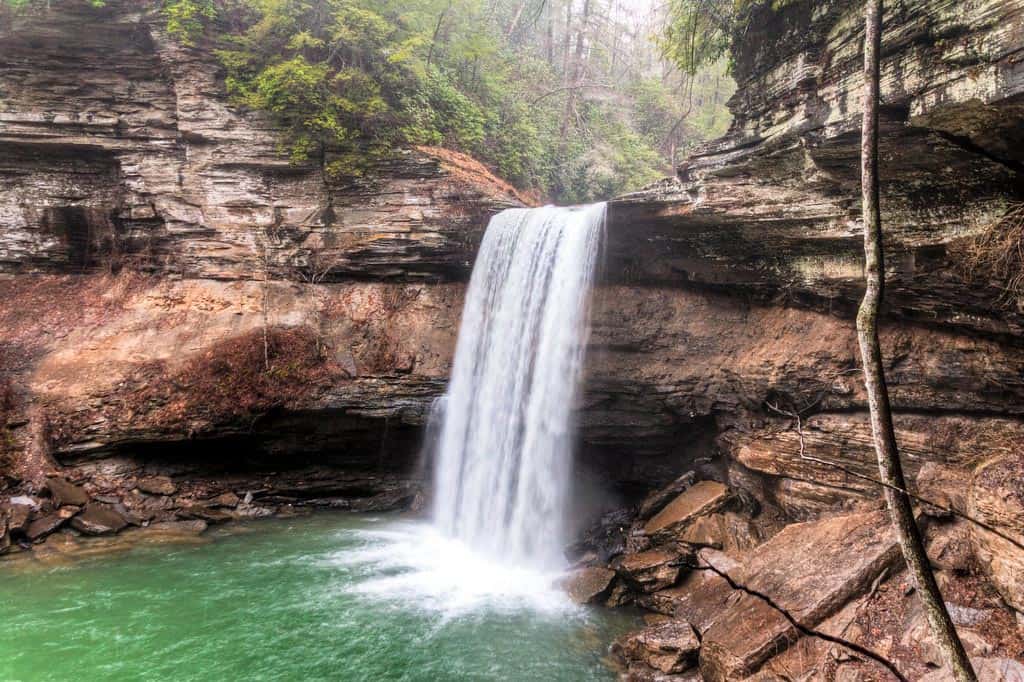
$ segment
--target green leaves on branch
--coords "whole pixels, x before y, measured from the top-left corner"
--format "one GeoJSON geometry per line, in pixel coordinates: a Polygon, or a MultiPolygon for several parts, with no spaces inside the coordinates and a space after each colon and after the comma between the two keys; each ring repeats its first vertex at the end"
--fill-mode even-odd
{"type": "Polygon", "coordinates": [[[657,43],[663,57],[674,63],[686,73],[694,74],[702,67],[713,63],[727,55],[733,36],[747,25],[753,9],[759,6],[768,6],[777,11],[800,0],[667,0],[667,20],[662,35],[657,38],[657,43]]]}
{"type": "Polygon", "coordinates": [[[166,27],[169,34],[183,44],[189,46],[194,45],[196,40],[201,36],[207,23],[216,17],[216,9],[212,0],[166,0],[163,7],[163,12],[166,19],[166,27]]]}
{"type": "MultiPolygon", "coordinates": [[[[583,90],[573,92],[570,62],[556,55],[555,44],[567,56],[581,24],[575,19],[558,39],[528,28],[526,21],[539,22],[556,2],[561,23],[567,0],[163,0],[168,32],[183,44],[213,49],[225,70],[227,91],[236,104],[267,113],[284,131],[281,151],[295,163],[318,162],[335,176],[360,176],[379,158],[406,144],[442,146],[471,154],[518,187],[565,201],[582,201],[633,189],[670,171],[665,161],[682,136],[679,90],[665,79],[649,78],[643,96],[660,106],[651,109],[634,101],[632,79],[615,79],[615,66],[593,35],[594,52],[582,73],[595,71],[594,80],[614,83],[615,96],[589,100],[583,90]],[[508,27],[514,16],[521,31],[515,39],[508,27]]],[[[670,58],[697,65],[726,49],[724,35],[704,16],[683,11],[715,0],[669,0],[679,17],[691,17],[667,31],[660,48],[670,58]]],[[[600,22],[592,19],[589,31],[599,31],[600,22]]],[[[691,125],[685,133],[705,134],[691,125]]]]}
{"type": "Polygon", "coordinates": [[[741,4],[747,0],[668,0],[668,18],[662,35],[658,37],[657,42],[663,57],[674,63],[683,71],[693,76],[702,66],[715,62],[725,54],[729,47],[732,29],[741,4]]]}

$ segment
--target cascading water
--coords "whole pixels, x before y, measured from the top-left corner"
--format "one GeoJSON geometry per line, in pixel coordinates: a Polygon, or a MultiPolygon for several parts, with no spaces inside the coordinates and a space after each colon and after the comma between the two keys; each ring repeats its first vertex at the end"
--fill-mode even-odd
{"type": "Polygon", "coordinates": [[[435,403],[425,436],[424,453],[434,462],[434,518],[432,524],[403,520],[360,534],[361,547],[338,552],[331,562],[364,577],[348,589],[376,602],[386,600],[411,608],[441,613],[444,623],[468,613],[482,614],[503,611],[557,612],[561,616],[579,612],[556,582],[563,568],[564,525],[571,470],[572,412],[579,384],[588,328],[589,296],[604,225],[604,203],[576,208],[513,209],[496,215],[488,226],[470,282],[447,395],[435,403]]]}
{"type": "Polygon", "coordinates": [[[440,531],[489,556],[520,566],[551,570],[562,565],[563,527],[570,472],[573,424],[572,410],[579,383],[588,327],[588,300],[605,219],[605,203],[573,208],[510,209],[495,216],[489,224],[472,275],[462,319],[453,370],[436,442],[435,525],[440,531]]]}

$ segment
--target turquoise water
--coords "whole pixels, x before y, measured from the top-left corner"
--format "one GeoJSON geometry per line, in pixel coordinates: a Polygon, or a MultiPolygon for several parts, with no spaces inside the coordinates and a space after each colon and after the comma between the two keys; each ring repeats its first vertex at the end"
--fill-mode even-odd
{"type": "Polygon", "coordinates": [[[472,556],[419,524],[393,518],[326,514],[287,520],[269,520],[217,530],[201,543],[139,544],[124,552],[58,562],[26,557],[0,563],[0,680],[430,680],[598,680],[615,678],[601,660],[612,638],[637,623],[629,615],[573,606],[549,586],[551,577],[513,571],[472,556]]]}

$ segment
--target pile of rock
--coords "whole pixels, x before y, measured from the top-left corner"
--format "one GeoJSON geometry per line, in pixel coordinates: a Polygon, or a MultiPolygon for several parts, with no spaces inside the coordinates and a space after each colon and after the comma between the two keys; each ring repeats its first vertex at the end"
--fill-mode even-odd
{"type": "Polygon", "coordinates": [[[289,516],[306,509],[337,509],[353,511],[389,511],[415,508],[424,501],[418,482],[400,476],[371,473],[349,473],[318,466],[282,471],[229,474],[211,472],[200,474],[193,470],[176,473],[172,466],[140,466],[132,460],[108,460],[98,465],[85,463],[50,473],[36,494],[17,494],[0,500],[0,553],[29,549],[55,533],[90,536],[113,535],[130,528],[167,528],[169,524],[200,533],[210,524],[271,516],[289,516]]]}
{"type": "MultiPolygon", "coordinates": [[[[821,679],[850,680],[888,679],[892,665],[909,679],[921,679],[941,666],[921,610],[903,568],[900,551],[885,510],[866,507],[825,518],[779,526],[745,512],[736,496],[723,483],[688,476],[657,492],[627,514],[615,511],[587,533],[584,541],[570,548],[578,564],[565,583],[570,596],[578,602],[617,606],[632,603],[647,611],[648,627],[621,637],[610,649],[626,680],[734,680],[821,679]]],[[[1024,637],[1007,635],[1016,631],[1013,616],[992,588],[955,560],[960,528],[953,532],[932,533],[934,551],[957,568],[940,572],[946,596],[971,605],[950,604],[969,651],[985,669],[1008,666],[1012,674],[1024,674],[1024,667],[1010,659],[1021,656],[1024,637]]]]}

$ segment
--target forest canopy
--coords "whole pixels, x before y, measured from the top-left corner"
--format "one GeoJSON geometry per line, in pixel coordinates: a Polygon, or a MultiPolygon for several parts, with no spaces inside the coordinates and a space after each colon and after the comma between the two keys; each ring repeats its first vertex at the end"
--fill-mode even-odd
{"type": "MultiPolygon", "coordinates": [[[[234,104],[268,113],[286,132],[280,151],[296,163],[323,162],[329,174],[340,177],[363,174],[372,160],[407,145],[442,146],[470,154],[521,189],[560,203],[586,201],[636,189],[671,172],[674,162],[695,145],[723,133],[730,122],[725,103],[734,88],[724,56],[725,37],[720,30],[694,44],[695,26],[704,37],[704,20],[686,20],[706,15],[705,0],[518,0],[164,0],[162,11],[168,33],[185,46],[211,52],[224,68],[226,90],[234,104]]],[[[0,0],[24,5],[34,0],[0,0]]]]}

